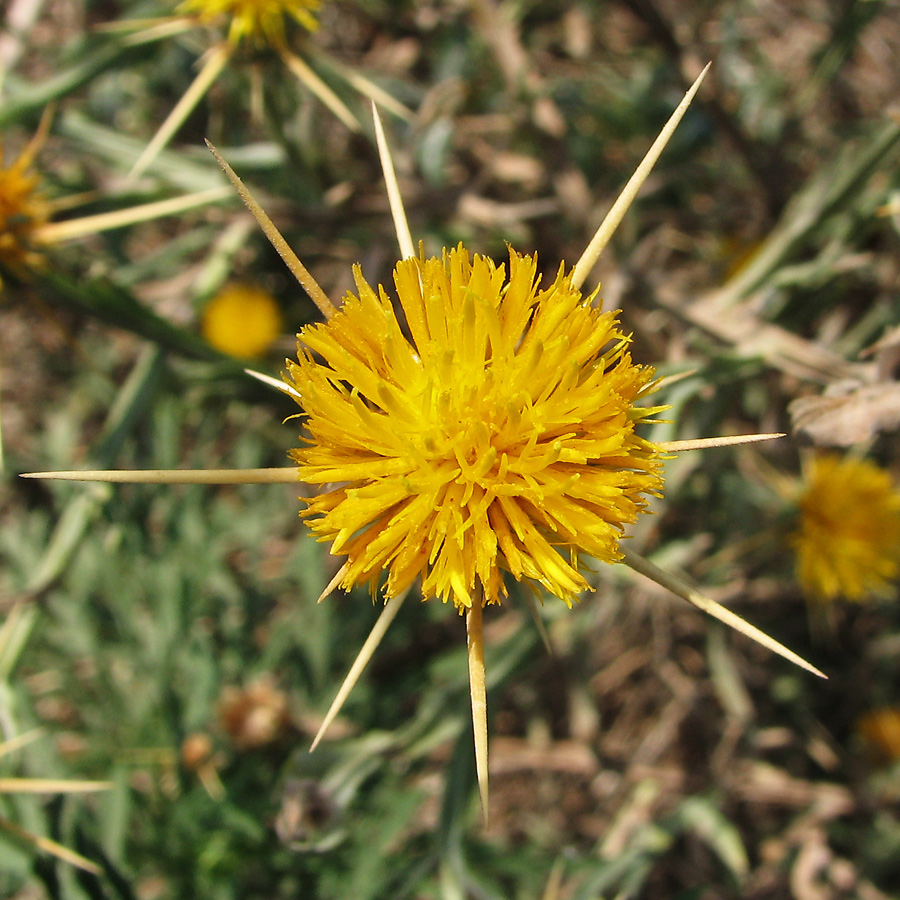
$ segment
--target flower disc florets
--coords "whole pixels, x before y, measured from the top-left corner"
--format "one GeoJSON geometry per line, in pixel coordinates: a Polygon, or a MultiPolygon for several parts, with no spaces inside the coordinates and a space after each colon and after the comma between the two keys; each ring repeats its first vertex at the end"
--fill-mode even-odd
{"type": "Polygon", "coordinates": [[[900,574],[900,493],[895,489],[889,473],[866,460],[844,459],[834,455],[822,455],[813,461],[800,503],[799,528],[790,540],[796,552],[798,578],[805,593],[814,601],[832,601],[840,597],[850,600],[864,600],[868,594],[887,593],[900,574]]]}
{"type": "Polygon", "coordinates": [[[395,596],[421,575],[423,593],[467,608],[476,600],[499,603],[505,592],[501,571],[538,583],[569,604],[587,585],[578,565],[581,553],[611,563],[620,558],[620,533],[646,509],[645,494],[658,495],[662,487],[657,447],[635,433],[635,426],[660,409],[634,406],[653,388],[653,369],[634,365],[614,314],[601,312],[571,284],[562,267],[550,287],[540,288],[536,258],[511,252],[509,270],[459,247],[436,258],[411,258],[398,263],[393,276],[404,324],[382,286],[374,291],[354,268],[358,296],[347,294],[340,311],[326,323],[303,329],[297,364],[289,363],[290,379],[307,417],[308,445],[293,452],[301,480],[331,488],[309,501],[303,513],[320,539],[333,541],[332,553],[348,557],[340,586],[377,582],[382,569],[387,571],[386,595],[395,596]]]}
{"type": "Polygon", "coordinates": [[[284,46],[286,41],[285,28],[285,17],[291,18],[309,31],[315,31],[319,26],[314,14],[321,7],[321,0],[184,0],[178,8],[179,13],[196,17],[200,22],[208,23],[220,18],[229,18],[228,40],[235,45],[246,38],[256,45],[284,46]]]}

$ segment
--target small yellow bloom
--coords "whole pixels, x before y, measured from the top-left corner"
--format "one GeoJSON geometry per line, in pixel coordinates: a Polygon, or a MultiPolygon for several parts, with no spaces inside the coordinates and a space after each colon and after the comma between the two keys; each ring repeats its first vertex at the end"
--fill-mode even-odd
{"type": "Polygon", "coordinates": [[[307,446],[293,452],[302,482],[318,484],[341,483],[310,500],[304,514],[320,540],[333,541],[332,552],[347,557],[341,587],[368,582],[375,591],[381,571],[387,571],[386,595],[395,597],[422,575],[422,592],[467,609],[475,603],[498,603],[506,593],[500,569],[540,585],[569,604],[589,586],[582,573],[584,555],[609,563],[622,559],[619,541],[624,528],[646,510],[646,495],[660,495],[662,484],[658,447],[636,434],[635,427],[660,409],[634,405],[654,389],[653,368],[632,364],[628,339],[611,313],[602,313],[576,289],[562,267],[550,285],[541,287],[536,258],[510,251],[509,270],[460,246],[436,258],[407,258],[396,265],[393,281],[410,336],[406,334],[383,287],[373,290],[355,267],[356,295],[348,294],[336,316],[301,331],[299,363],[290,365],[290,385],[297,391],[311,437],[307,446]]]}
{"type": "Polygon", "coordinates": [[[39,192],[40,176],[32,170],[33,160],[43,136],[40,132],[29,144],[10,166],[2,168],[3,152],[0,145],[0,266],[18,275],[40,264],[42,256],[33,246],[33,234],[49,219],[49,205],[39,192]]]}
{"type": "Polygon", "coordinates": [[[841,597],[858,602],[870,594],[887,594],[900,573],[900,497],[888,473],[870,462],[823,454],[813,461],[800,502],[799,529],[792,535],[791,542],[796,552],[798,577],[805,594],[814,601],[828,602],[841,597]]]}
{"type": "Polygon", "coordinates": [[[256,45],[267,45],[281,48],[286,45],[285,18],[292,19],[308,30],[315,31],[319,26],[314,14],[321,7],[321,0],[184,0],[177,9],[179,13],[194,17],[202,23],[210,23],[223,18],[229,19],[228,40],[236,45],[246,38],[256,45]]]}
{"type": "Polygon", "coordinates": [[[202,334],[211,345],[222,352],[240,358],[253,358],[263,355],[282,332],[282,319],[280,309],[272,295],[258,287],[241,284],[232,284],[221,290],[205,307],[202,320],[202,334]]]}

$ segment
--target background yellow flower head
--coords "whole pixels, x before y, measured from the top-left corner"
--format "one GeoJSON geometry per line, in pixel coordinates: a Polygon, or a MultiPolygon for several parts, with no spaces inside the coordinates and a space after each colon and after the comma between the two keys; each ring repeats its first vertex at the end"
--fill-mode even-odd
{"type": "Polygon", "coordinates": [[[0,266],[18,273],[39,263],[41,256],[32,246],[32,234],[49,219],[49,206],[39,191],[40,177],[32,168],[34,156],[43,137],[40,133],[9,166],[3,167],[3,150],[0,144],[0,266]]]}
{"type": "Polygon", "coordinates": [[[209,301],[203,311],[202,332],[206,340],[214,347],[220,351],[239,358],[251,358],[260,356],[265,353],[280,334],[282,329],[282,316],[277,303],[270,293],[256,286],[236,283],[226,286],[209,301]]]}
{"type": "Polygon", "coordinates": [[[873,593],[888,593],[900,572],[900,497],[888,472],[865,460],[845,459],[830,454],[816,457],[812,462],[800,501],[800,522],[791,540],[796,553],[798,577],[805,594],[813,601],[830,601],[841,598],[858,601],[873,593]]]}
{"type": "Polygon", "coordinates": [[[321,5],[321,0],[184,0],[178,8],[180,13],[195,16],[202,22],[210,23],[220,19],[228,19],[228,41],[238,43],[245,38],[258,45],[285,46],[285,18],[292,19],[311,32],[318,28],[318,22],[314,15],[321,5]]]}

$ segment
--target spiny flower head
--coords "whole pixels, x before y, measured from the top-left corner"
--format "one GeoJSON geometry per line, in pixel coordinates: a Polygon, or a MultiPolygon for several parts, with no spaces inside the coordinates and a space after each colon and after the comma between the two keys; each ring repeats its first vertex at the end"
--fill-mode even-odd
{"type": "Polygon", "coordinates": [[[873,463],[829,454],[816,457],[812,463],[800,501],[799,527],[791,539],[797,558],[797,573],[802,588],[810,600],[828,602],[841,597],[856,601],[862,600],[868,595],[888,592],[900,573],[900,493],[896,490],[888,473],[873,463]]]}
{"type": "Polygon", "coordinates": [[[286,45],[285,18],[292,19],[311,32],[317,30],[318,24],[314,14],[321,7],[321,0],[184,0],[178,8],[179,13],[196,17],[201,23],[210,23],[222,18],[229,19],[228,40],[235,45],[246,39],[258,46],[267,45],[281,48],[286,45]]]}
{"type": "Polygon", "coordinates": [[[203,311],[202,332],[206,340],[214,347],[224,353],[240,358],[251,358],[260,356],[266,352],[281,333],[282,317],[277,303],[270,293],[253,285],[235,283],[226,286],[209,301],[203,311]]]}
{"type": "Polygon", "coordinates": [[[510,250],[509,270],[459,246],[430,259],[416,253],[380,119],[375,115],[375,131],[402,258],[394,270],[396,306],[382,286],[373,289],[355,266],[356,295],[349,291],[338,310],[239,178],[211,144],[210,150],[280,256],[327,320],[302,330],[297,363],[289,362],[284,391],[298,400],[307,417],[306,445],[291,454],[300,469],[30,473],[26,476],[79,480],[202,483],[270,483],[300,480],[326,487],[304,510],[314,532],[347,560],[322,594],[368,582],[374,594],[384,570],[387,601],[325,717],[311,748],[318,744],[386,632],[414,581],[420,578],[423,595],[452,602],[465,617],[477,779],[486,816],[488,805],[487,702],[482,607],[505,597],[503,573],[545,588],[569,604],[588,585],[582,573],[583,555],[609,562],[620,560],[716,618],[808,670],[823,675],[803,659],[689,584],[618,543],[625,527],[646,510],[647,496],[661,493],[660,453],[767,439],[779,435],[750,435],[652,444],[634,431],[661,409],[636,405],[656,387],[653,369],[632,364],[626,336],[611,313],[600,312],[579,290],[677,125],[705,75],[705,68],[670,118],[569,274],[562,265],[547,287],[537,274],[537,258],[510,250]]]}
{"type": "Polygon", "coordinates": [[[632,364],[626,336],[611,313],[602,313],[574,287],[562,267],[550,285],[541,286],[536,257],[509,251],[509,271],[484,256],[470,255],[461,245],[437,258],[408,258],[395,266],[394,285],[409,336],[383,286],[374,291],[355,268],[357,295],[347,294],[339,312],[324,324],[309,326],[300,334],[299,362],[289,364],[290,381],[307,416],[308,445],[293,452],[302,481],[318,484],[340,483],[309,501],[304,513],[317,536],[333,542],[332,553],[347,556],[341,586],[367,582],[375,589],[381,571],[387,571],[386,595],[397,596],[421,574],[423,593],[468,609],[474,603],[499,603],[505,593],[501,569],[518,579],[539,583],[569,604],[588,586],[581,570],[582,554],[610,563],[622,558],[618,542],[624,528],[646,509],[646,495],[659,495],[662,487],[658,449],[634,428],[660,409],[635,406],[654,387],[653,369],[632,364]]]}
{"type": "Polygon", "coordinates": [[[40,176],[32,170],[33,159],[43,135],[38,135],[8,167],[3,167],[3,151],[0,145],[0,265],[17,274],[40,263],[41,254],[33,249],[32,235],[38,228],[46,223],[49,217],[49,205],[39,192],[40,176]]]}

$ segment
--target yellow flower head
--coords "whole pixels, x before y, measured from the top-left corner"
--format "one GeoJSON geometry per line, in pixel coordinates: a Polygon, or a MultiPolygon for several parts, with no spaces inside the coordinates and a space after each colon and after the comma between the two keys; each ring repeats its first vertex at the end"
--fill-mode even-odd
{"type": "Polygon", "coordinates": [[[33,249],[33,233],[49,219],[49,206],[38,190],[40,179],[38,174],[31,170],[34,156],[43,137],[40,132],[10,166],[3,167],[3,152],[0,146],[0,266],[18,274],[39,264],[42,258],[40,253],[33,249]]]}
{"type": "Polygon", "coordinates": [[[178,8],[179,13],[196,17],[201,23],[209,23],[221,18],[229,18],[228,39],[232,44],[238,44],[246,38],[256,45],[267,45],[280,48],[286,45],[285,17],[292,19],[308,30],[315,31],[319,26],[314,14],[321,7],[321,0],[184,0],[178,8]]]}
{"type": "Polygon", "coordinates": [[[261,288],[243,284],[233,284],[225,287],[209,301],[203,312],[202,331],[204,338],[214,347],[224,353],[240,358],[251,358],[263,355],[282,332],[282,320],[280,310],[274,298],[261,288]]]}
{"type": "Polygon", "coordinates": [[[815,601],[833,601],[839,597],[859,601],[869,594],[887,592],[900,573],[900,494],[895,489],[888,473],[871,462],[824,455],[814,459],[800,503],[800,523],[790,542],[796,551],[798,579],[806,595],[815,601]]]}
{"type": "Polygon", "coordinates": [[[635,406],[653,387],[653,369],[632,364],[628,342],[612,313],[602,313],[574,287],[561,267],[553,283],[541,288],[536,258],[510,251],[509,270],[460,246],[436,258],[408,258],[395,266],[394,282],[407,333],[383,287],[373,290],[355,268],[357,295],[348,294],[336,316],[301,331],[299,362],[289,364],[290,381],[306,414],[310,440],[293,454],[302,481],[317,484],[340,483],[306,503],[311,529],[347,559],[340,585],[370,584],[374,592],[381,571],[387,571],[386,595],[397,596],[421,574],[423,593],[468,609],[476,602],[497,604],[505,594],[500,568],[520,579],[537,582],[569,604],[588,585],[580,570],[581,553],[609,563],[621,559],[618,541],[624,528],[646,509],[645,494],[658,495],[662,488],[658,448],[635,433],[635,426],[660,409],[635,406]]]}

